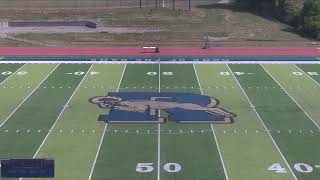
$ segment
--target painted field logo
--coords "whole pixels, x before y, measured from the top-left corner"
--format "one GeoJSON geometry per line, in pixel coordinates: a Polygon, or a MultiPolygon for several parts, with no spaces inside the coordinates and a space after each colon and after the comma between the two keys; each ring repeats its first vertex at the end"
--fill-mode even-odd
{"type": "Polygon", "coordinates": [[[219,101],[215,98],[197,94],[187,93],[163,93],[141,92],[112,92],[105,96],[100,96],[94,97],[89,100],[92,103],[97,105],[101,108],[111,109],[108,115],[100,115],[98,120],[110,123],[163,123],[167,120],[159,114],[160,110],[164,111],[169,114],[169,120],[181,123],[232,123],[233,119],[236,115],[223,109],[218,107],[219,101]]]}

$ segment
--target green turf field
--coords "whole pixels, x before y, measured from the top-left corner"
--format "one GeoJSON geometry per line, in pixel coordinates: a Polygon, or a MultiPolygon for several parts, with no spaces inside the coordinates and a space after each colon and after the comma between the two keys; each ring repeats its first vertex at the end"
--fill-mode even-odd
{"type": "MultiPolygon", "coordinates": [[[[230,180],[320,180],[320,174],[320,95],[320,64],[314,64],[163,64],[0,64],[0,158],[49,158],[55,160],[55,180],[230,180]],[[102,109],[89,102],[90,97],[105,96],[110,92],[149,92],[160,93],[169,92],[201,94],[214,97],[220,101],[220,107],[236,114],[233,123],[221,124],[200,123],[196,124],[182,124],[170,121],[160,124],[150,124],[106,123],[98,120],[99,115],[111,114],[108,109],[102,109]]],[[[164,117],[168,115],[164,110],[159,114],[164,117]]],[[[10,178],[0,178],[6,180],[10,178]]]]}

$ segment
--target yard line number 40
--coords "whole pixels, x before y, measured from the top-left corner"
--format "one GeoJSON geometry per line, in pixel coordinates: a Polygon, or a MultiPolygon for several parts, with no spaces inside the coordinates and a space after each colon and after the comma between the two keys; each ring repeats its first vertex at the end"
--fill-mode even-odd
{"type": "MultiPolygon", "coordinates": [[[[138,163],[136,167],[136,171],[140,173],[149,173],[153,171],[154,169],[153,165],[155,164],[153,163],[138,163]]],[[[176,163],[166,163],[163,167],[164,170],[169,173],[176,173],[180,171],[181,171],[182,168],[180,164],[176,163]]]]}
{"type": "MultiPolygon", "coordinates": [[[[314,169],[311,165],[304,163],[295,163],[293,167],[294,167],[295,170],[301,173],[311,173],[315,170],[314,169]]],[[[286,173],[288,172],[287,169],[281,166],[280,163],[275,163],[271,165],[268,169],[270,171],[272,171],[276,173],[286,173]]],[[[315,165],[315,168],[320,168],[320,165],[315,165]]]]}

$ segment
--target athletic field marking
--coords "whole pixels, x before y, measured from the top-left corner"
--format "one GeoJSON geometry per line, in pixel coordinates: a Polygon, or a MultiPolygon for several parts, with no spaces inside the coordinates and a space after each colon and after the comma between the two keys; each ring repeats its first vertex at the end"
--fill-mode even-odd
{"type": "MultiPolygon", "coordinates": [[[[220,160],[223,167],[224,172],[226,179],[227,180],[229,179],[226,169],[222,155],[219,144],[217,140],[216,135],[214,131],[213,125],[211,124],[212,133],[215,141],[216,146],[217,144],[217,149],[219,154],[220,160]]],[[[194,71],[196,75],[197,80],[200,90],[200,91],[203,96],[203,90],[202,92],[201,84],[199,80],[197,71],[195,65],[193,64],[194,71]]]]}
{"type": "Polygon", "coordinates": [[[295,64],[296,68],[297,68],[310,78],[310,79],[320,86],[319,82],[318,82],[310,76],[310,75],[300,68],[295,64]]]}
{"type": "Polygon", "coordinates": [[[231,73],[232,73],[235,80],[243,93],[247,100],[253,108],[252,108],[254,112],[255,112],[257,116],[264,128],[266,132],[267,132],[273,143],[276,148],[284,161],[292,174],[295,180],[298,180],[296,176],[291,168],[289,164],[285,158],[283,154],[275,141],[272,136],[269,129],[267,127],[263,121],[261,117],[254,106],[250,99],[242,87],[238,80],[234,75],[232,72],[233,72],[229,66],[230,65],[226,64],[231,73]]]}
{"type": "MultiPolygon", "coordinates": [[[[201,88],[194,87],[190,87],[180,86],[182,87],[175,86],[169,87],[171,86],[162,87],[162,88],[169,89],[179,89],[177,88],[184,89],[199,89],[201,88]]],[[[2,86],[1,88],[5,89],[7,88],[14,89],[18,88],[19,89],[24,88],[29,89],[32,87],[28,86],[2,86]]],[[[270,87],[266,86],[262,87],[263,86],[259,86],[253,87],[249,86],[244,88],[255,89],[253,88],[260,89],[262,88],[267,89],[273,89],[277,88],[282,89],[279,87],[270,87]]],[[[147,88],[151,89],[155,89],[156,87],[152,88],[154,87],[136,86],[132,86],[130,87],[119,88],[122,89],[126,89],[133,88],[137,89],[141,88],[143,89],[147,88]]],[[[232,86],[228,87],[228,86],[221,87],[217,86],[214,87],[217,89],[234,89],[234,87],[232,86]]],[[[304,87],[300,86],[295,86],[293,87],[289,87],[287,88],[294,89],[304,89],[304,87]]],[[[44,89],[48,88],[52,88],[52,89],[56,88],[60,88],[61,90],[61,87],[54,87],[56,86],[49,87],[43,86],[45,87],[38,87],[40,88],[44,88],[44,89]]],[[[115,89],[118,87],[101,87],[101,89],[115,89]]],[[[95,89],[98,87],[79,87],[82,88],[87,89],[91,88],[95,89]]],[[[202,87],[202,90],[206,89],[210,89],[213,87],[202,87]]],[[[68,86],[66,87],[62,87],[62,89],[65,88],[69,89],[72,87],[68,86]]]]}
{"type": "Polygon", "coordinates": [[[300,105],[285,89],[274,77],[263,65],[261,65],[262,67],[269,75],[281,88],[295,103],[304,113],[314,124],[319,130],[320,128],[320,127],[312,118],[300,105]]]}
{"type": "MultiPolygon", "coordinates": [[[[161,61],[161,64],[320,64],[320,62],[315,59],[314,61],[261,61],[210,61],[161,61]]],[[[0,63],[15,64],[15,63],[42,64],[55,64],[59,63],[68,64],[157,64],[160,62],[156,61],[1,61],[0,63]]],[[[316,59],[320,60],[320,57],[316,59]]]]}
{"type": "MultiPolygon", "coordinates": [[[[158,132],[157,139],[158,143],[156,144],[158,144],[157,149],[157,159],[158,157],[157,164],[158,162],[157,167],[157,180],[160,180],[160,168],[161,158],[160,160],[161,156],[160,152],[161,150],[161,143],[160,145],[161,139],[161,126],[159,122],[158,125],[158,132]]],[[[158,77],[159,79],[158,82],[159,80],[158,89],[159,94],[161,91],[161,66],[159,62],[158,77]]],[[[158,117],[160,117],[160,110],[157,111],[159,111],[158,113],[158,117]]]]}
{"type": "Polygon", "coordinates": [[[11,74],[5,79],[1,82],[0,81],[0,86],[3,84],[15,74],[23,68],[26,64],[23,64],[22,66],[13,73],[11,74]]]}
{"type": "Polygon", "coordinates": [[[42,81],[38,84],[26,98],[19,104],[7,118],[0,124],[0,129],[8,120],[19,108],[32,94],[36,91],[47,78],[51,75],[60,64],[58,64],[42,81]]]}
{"type": "Polygon", "coordinates": [[[316,57],[319,61],[320,59],[319,57],[316,57]]]}
{"type": "MultiPolygon", "coordinates": [[[[65,105],[60,113],[56,119],[54,123],[51,127],[49,131],[39,147],[33,157],[34,158],[35,158],[44,144],[54,128],[59,120],[60,120],[60,118],[67,108],[68,106],[65,105]]],[[[73,97],[74,96],[81,85],[83,81],[86,77],[88,73],[92,66],[92,64],[89,69],[85,75],[83,77],[77,87],[72,94],[66,104],[69,104],[73,97]]]]}
{"type": "MultiPolygon", "coordinates": [[[[320,133],[320,129],[315,131],[316,130],[310,129],[290,129],[284,130],[272,129],[274,130],[268,129],[270,130],[253,129],[247,130],[249,129],[235,129],[231,130],[229,129],[227,130],[215,130],[216,135],[217,134],[222,134],[222,133],[227,135],[244,134],[248,134],[252,135],[252,133],[259,133],[276,132],[279,134],[283,134],[287,133],[290,134],[295,133],[294,136],[301,134],[302,135],[309,135],[317,133],[320,133]]],[[[185,131],[177,129],[174,130],[170,129],[166,131],[162,130],[160,131],[161,135],[170,135],[193,134],[197,134],[212,133],[212,130],[210,126],[210,129],[185,130],[185,131]]],[[[158,129],[152,130],[147,130],[137,129],[133,130],[123,129],[117,129],[115,130],[107,129],[106,132],[121,134],[127,134],[150,135],[157,135],[158,133],[158,129]]],[[[83,133],[86,133],[86,135],[90,135],[96,132],[104,132],[99,129],[79,129],[75,131],[74,129],[60,129],[58,130],[52,130],[51,134],[52,133],[64,133],[64,134],[68,133],[76,135],[83,135],[83,133]]],[[[25,129],[26,130],[20,129],[16,129],[14,130],[6,130],[0,131],[0,133],[3,132],[7,132],[5,133],[11,132],[20,133],[19,136],[23,133],[28,131],[25,129]]],[[[45,130],[37,129],[29,129],[29,132],[35,133],[34,132],[40,133],[42,132],[49,132],[50,130],[49,129],[45,130]]],[[[36,135],[38,134],[34,134],[32,135],[36,135]]]]}
{"type": "MultiPolygon", "coordinates": [[[[94,170],[96,164],[100,151],[102,144],[103,141],[105,136],[108,124],[109,123],[106,123],[104,128],[103,133],[101,138],[100,143],[97,150],[93,164],[89,175],[88,180],[91,180],[94,170]]],[[[124,74],[126,70],[127,64],[125,64],[125,68],[124,66],[123,71],[120,78],[117,89],[116,91],[118,92],[120,88],[121,82],[123,78],[124,74]]]]}

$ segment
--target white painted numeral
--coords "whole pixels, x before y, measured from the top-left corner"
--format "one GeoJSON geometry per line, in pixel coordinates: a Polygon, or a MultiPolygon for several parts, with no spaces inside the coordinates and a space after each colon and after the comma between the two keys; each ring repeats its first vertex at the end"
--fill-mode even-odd
{"type": "Polygon", "coordinates": [[[137,172],[144,173],[152,172],[154,170],[153,163],[138,163],[136,169],[137,172]]]}
{"type": "MultiPolygon", "coordinates": [[[[153,163],[138,163],[136,167],[136,171],[142,173],[148,173],[153,171],[154,170],[153,163]]],[[[181,171],[182,168],[180,164],[176,163],[166,163],[163,167],[163,168],[166,172],[173,173],[181,171]]]]}
{"type": "Polygon", "coordinates": [[[100,73],[101,72],[90,72],[90,75],[96,75],[100,73]]]}
{"type": "Polygon", "coordinates": [[[153,76],[159,74],[156,72],[147,72],[147,75],[152,75],[153,76]]]}
{"type": "Polygon", "coordinates": [[[13,73],[10,71],[5,71],[0,74],[2,75],[9,75],[13,73]]]}
{"type": "Polygon", "coordinates": [[[173,72],[162,72],[162,75],[168,76],[172,76],[173,74],[173,72]]]}
{"type": "Polygon", "coordinates": [[[180,167],[182,166],[177,163],[166,163],[163,167],[163,169],[167,172],[173,173],[174,172],[179,172],[182,168],[180,167]]]}
{"type": "Polygon", "coordinates": [[[287,173],[287,170],[284,168],[278,163],[275,163],[271,165],[268,169],[270,171],[274,171],[276,173],[287,173]]]}
{"type": "Polygon", "coordinates": [[[318,76],[320,74],[317,72],[306,72],[311,76],[318,76]]]}
{"type": "Polygon", "coordinates": [[[310,165],[303,163],[296,163],[294,166],[295,170],[299,171],[297,172],[305,173],[309,173],[313,172],[313,167],[310,166],[310,165]]]}
{"type": "Polygon", "coordinates": [[[240,75],[238,76],[245,74],[244,72],[234,72],[235,75],[240,75]]]}
{"type": "Polygon", "coordinates": [[[292,72],[293,76],[294,75],[300,76],[304,74],[301,72],[292,72]]]}
{"type": "Polygon", "coordinates": [[[29,72],[24,71],[20,71],[16,73],[17,75],[22,76],[27,74],[29,72]]]}
{"type": "MultiPolygon", "coordinates": [[[[173,72],[163,72],[160,74],[167,76],[172,76],[173,74],[173,72]]],[[[147,72],[147,75],[154,76],[159,74],[156,72],[147,72]]]]}
{"type": "Polygon", "coordinates": [[[230,75],[230,72],[220,72],[220,75],[230,75]]]}
{"type": "Polygon", "coordinates": [[[81,75],[85,74],[85,72],[79,71],[78,72],[74,72],[74,75],[81,75]]]}

